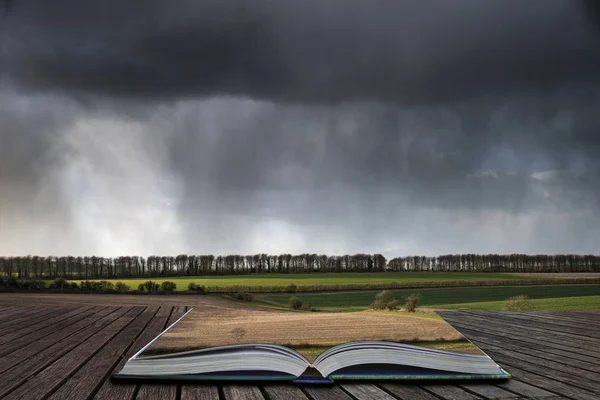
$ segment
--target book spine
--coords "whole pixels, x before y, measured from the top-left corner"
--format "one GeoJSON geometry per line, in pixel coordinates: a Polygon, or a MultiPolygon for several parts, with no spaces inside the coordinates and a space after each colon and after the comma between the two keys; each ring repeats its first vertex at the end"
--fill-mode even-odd
{"type": "Polygon", "coordinates": [[[329,385],[333,383],[333,380],[327,378],[319,377],[312,377],[300,376],[294,380],[294,383],[299,384],[308,384],[325,385],[329,385]]]}

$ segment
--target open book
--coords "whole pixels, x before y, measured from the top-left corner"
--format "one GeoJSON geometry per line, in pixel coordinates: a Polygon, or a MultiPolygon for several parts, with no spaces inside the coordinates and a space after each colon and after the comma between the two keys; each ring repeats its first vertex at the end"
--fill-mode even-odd
{"type": "MultiPolygon", "coordinates": [[[[219,330],[215,321],[206,320],[199,314],[185,323],[181,322],[187,313],[131,358],[114,378],[134,378],[204,380],[239,380],[292,381],[299,383],[329,383],[334,380],[354,379],[505,379],[511,376],[485,354],[442,320],[431,320],[423,318],[357,313],[334,314],[325,318],[321,315],[313,317],[314,313],[292,313],[291,325],[287,313],[257,312],[220,322],[224,329],[219,330]],[[413,344],[398,342],[401,332],[389,338],[396,340],[357,340],[330,346],[331,340],[327,335],[345,336],[336,326],[336,318],[340,318],[340,329],[357,316],[362,320],[381,319],[385,327],[393,326],[407,318],[412,319],[409,326],[419,323],[419,330],[426,332],[428,326],[439,335],[445,332],[445,336],[429,342],[422,342],[411,332],[413,344]],[[304,337],[285,346],[281,344],[253,342],[261,325],[271,332],[272,342],[281,341],[282,332],[290,332],[290,327],[299,329],[297,337],[304,337]],[[303,336],[301,328],[310,329],[317,319],[317,326],[303,336]],[[318,328],[320,341],[312,339],[311,333],[318,328]],[[242,331],[251,333],[248,338],[242,331]],[[447,327],[447,332],[439,330],[447,327]]],[[[386,338],[386,328],[379,334],[372,332],[352,334],[359,339],[365,339],[365,335],[386,338]]]]}

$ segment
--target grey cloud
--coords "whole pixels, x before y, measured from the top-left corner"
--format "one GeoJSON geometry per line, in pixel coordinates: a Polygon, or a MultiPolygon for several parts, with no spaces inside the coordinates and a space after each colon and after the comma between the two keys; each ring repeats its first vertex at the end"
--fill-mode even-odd
{"type": "Polygon", "coordinates": [[[60,248],[75,253],[103,252],[112,254],[125,251],[143,253],[188,251],[193,252],[320,251],[327,252],[381,251],[388,255],[456,251],[545,251],[565,249],[576,252],[593,252],[591,237],[597,237],[598,179],[595,140],[590,135],[599,124],[592,111],[600,100],[559,90],[551,96],[495,98],[437,106],[402,107],[370,102],[323,105],[286,104],[231,97],[216,97],[205,100],[185,100],[162,106],[120,103],[112,106],[104,100],[80,103],[58,96],[47,98],[6,93],[0,108],[10,110],[1,116],[17,128],[3,132],[3,153],[24,155],[0,159],[2,200],[0,214],[2,252],[53,252],[60,248]],[[49,142],[57,151],[48,152],[35,134],[40,127],[50,128],[49,142]],[[38,234],[18,234],[19,242],[9,240],[24,222],[38,234]],[[15,183],[23,185],[28,191],[14,191],[15,183]],[[22,147],[21,135],[32,143],[22,147]],[[32,168],[37,159],[43,168],[32,168]]]}
{"type": "MultiPolygon", "coordinates": [[[[533,213],[561,213],[596,212],[598,205],[598,171],[593,138],[588,138],[590,131],[579,126],[599,127],[600,123],[577,101],[568,101],[569,93],[560,92],[548,97],[499,99],[481,105],[477,102],[455,106],[400,108],[388,105],[366,103],[324,107],[267,103],[231,98],[212,99],[208,102],[184,102],[151,119],[150,125],[163,124],[170,144],[172,170],[183,179],[186,193],[180,200],[179,212],[183,220],[190,221],[190,232],[203,233],[194,228],[195,221],[203,221],[213,228],[224,213],[228,216],[217,234],[220,242],[227,242],[228,233],[241,242],[250,228],[237,220],[260,218],[286,221],[304,231],[326,224],[325,231],[332,235],[339,230],[347,232],[344,237],[357,243],[374,243],[395,230],[397,223],[403,231],[412,232],[417,225],[437,226],[432,216],[420,222],[409,218],[413,210],[442,210],[446,213],[503,213],[508,216],[533,213]],[[561,103],[559,112],[539,112],[547,103],[561,103]],[[543,135],[553,140],[538,144],[543,135]],[[502,147],[510,156],[495,153],[502,147]],[[589,143],[589,149],[583,149],[580,143],[589,143]],[[532,110],[521,112],[525,104],[532,110]]],[[[590,110],[600,102],[589,103],[590,110]]]]}
{"type": "Polygon", "coordinates": [[[542,2],[457,0],[453,1],[316,1],[187,1],[107,1],[97,4],[72,0],[45,1],[32,0],[19,2],[3,22],[1,63],[5,74],[19,85],[31,88],[95,93],[149,99],[218,94],[245,95],[256,98],[292,101],[327,102],[348,99],[389,101],[407,104],[453,101],[483,95],[552,90],[566,83],[597,81],[600,64],[600,26],[594,1],[548,0],[542,2]]]}
{"type": "Polygon", "coordinates": [[[0,23],[0,253],[173,253],[180,252],[240,253],[264,251],[379,252],[389,254],[462,252],[594,252],[599,230],[600,144],[599,25],[593,2],[550,0],[544,2],[480,1],[393,2],[389,0],[330,2],[255,1],[101,2],[21,0],[0,23]]]}

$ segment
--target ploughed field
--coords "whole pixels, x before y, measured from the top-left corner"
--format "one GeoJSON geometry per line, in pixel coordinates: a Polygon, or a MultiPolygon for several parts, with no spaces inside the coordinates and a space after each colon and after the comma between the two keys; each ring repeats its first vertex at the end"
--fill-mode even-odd
{"type": "Polygon", "coordinates": [[[379,340],[412,343],[438,348],[451,348],[457,351],[468,352],[478,352],[453,327],[440,318],[424,318],[400,312],[383,312],[367,311],[347,313],[309,312],[301,312],[237,309],[233,303],[230,310],[223,310],[220,314],[208,313],[199,308],[193,310],[149,347],[145,354],[165,354],[178,351],[187,351],[202,348],[232,344],[243,344],[264,343],[277,344],[296,349],[309,358],[317,355],[328,347],[352,341],[371,340],[379,340]]]}
{"type": "MultiPolygon", "coordinates": [[[[418,292],[421,296],[419,307],[437,309],[499,310],[507,309],[507,301],[510,297],[526,295],[535,310],[600,310],[600,284],[578,284],[576,285],[558,285],[514,286],[438,288],[422,289],[404,289],[391,291],[402,307],[406,296],[418,292]]],[[[318,309],[331,310],[354,311],[368,309],[378,291],[361,291],[359,292],[323,293],[313,294],[295,294],[305,303],[309,303],[318,309]]],[[[291,295],[277,294],[260,296],[260,300],[277,305],[286,305],[291,295]]]]}

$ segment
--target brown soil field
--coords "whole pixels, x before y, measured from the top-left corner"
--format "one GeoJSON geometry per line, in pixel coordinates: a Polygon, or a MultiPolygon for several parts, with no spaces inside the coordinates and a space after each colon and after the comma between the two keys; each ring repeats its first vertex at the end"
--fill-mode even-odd
{"type": "Polygon", "coordinates": [[[233,308],[255,309],[256,308],[242,303],[239,304],[225,300],[217,296],[205,295],[207,296],[181,295],[148,295],[88,294],[30,293],[0,293],[0,306],[37,305],[96,305],[119,306],[151,305],[182,306],[187,306],[205,310],[210,313],[233,308]]]}
{"type": "Polygon", "coordinates": [[[370,311],[347,313],[325,313],[287,312],[239,309],[232,308],[218,313],[208,313],[201,309],[192,311],[151,346],[149,350],[153,353],[162,353],[166,351],[178,351],[215,346],[233,344],[264,343],[277,344],[294,347],[319,346],[331,346],[351,341],[370,340],[380,340],[402,342],[451,341],[462,340],[463,336],[443,320],[414,317],[399,313],[386,313],[370,311]]]}

